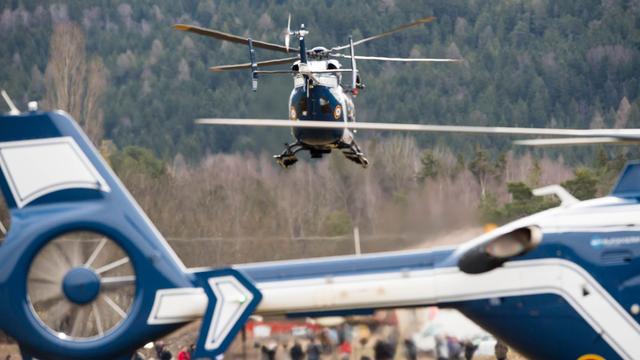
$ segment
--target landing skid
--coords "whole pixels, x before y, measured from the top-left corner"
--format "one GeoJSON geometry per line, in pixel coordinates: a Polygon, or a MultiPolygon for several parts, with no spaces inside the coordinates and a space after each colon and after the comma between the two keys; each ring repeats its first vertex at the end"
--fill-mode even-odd
{"type": "Polygon", "coordinates": [[[273,156],[277,163],[282,167],[286,169],[294,164],[298,161],[298,159],[295,154],[305,148],[297,140],[295,143],[290,145],[287,143],[285,143],[285,150],[279,155],[275,155],[273,156]]]}
{"type": "Polygon", "coordinates": [[[344,144],[342,151],[343,155],[348,159],[360,165],[364,168],[367,168],[369,164],[368,160],[355,142],[350,143],[352,144],[344,144]]]}
{"type": "MultiPolygon", "coordinates": [[[[273,156],[277,163],[282,167],[286,169],[295,164],[298,160],[296,154],[302,150],[307,150],[310,152],[311,158],[322,158],[323,154],[327,154],[331,152],[331,148],[323,149],[311,148],[303,146],[298,140],[295,143],[290,145],[285,143],[285,149],[281,154],[273,156]]],[[[352,144],[341,143],[337,146],[346,158],[360,165],[364,168],[368,168],[369,162],[355,142],[350,143],[352,144]]]]}

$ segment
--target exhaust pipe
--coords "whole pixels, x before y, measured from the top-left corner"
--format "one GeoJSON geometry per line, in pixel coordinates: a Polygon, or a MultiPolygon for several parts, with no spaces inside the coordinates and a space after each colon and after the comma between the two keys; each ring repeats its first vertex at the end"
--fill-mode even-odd
{"type": "Polygon", "coordinates": [[[524,255],[538,246],[542,239],[543,234],[540,228],[536,226],[531,226],[520,228],[499,236],[476,246],[470,249],[459,258],[458,265],[459,269],[465,273],[474,274],[484,273],[500,266],[505,262],[517,256],[524,255]]]}

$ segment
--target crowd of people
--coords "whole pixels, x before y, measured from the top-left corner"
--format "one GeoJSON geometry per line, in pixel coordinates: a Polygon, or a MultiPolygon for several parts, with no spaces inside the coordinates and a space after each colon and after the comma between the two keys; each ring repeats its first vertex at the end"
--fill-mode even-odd
{"type": "MultiPolygon", "coordinates": [[[[132,358],[132,360],[170,360],[174,359],[173,355],[163,341],[156,341],[153,345],[153,352],[154,356],[146,358],[140,351],[136,352],[132,358]]],[[[177,360],[188,360],[195,359],[194,355],[195,347],[195,343],[190,345],[181,347],[177,355],[177,360]]]]}
{"type": "MultiPolygon", "coordinates": [[[[362,327],[353,333],[350,327],[343,327],[338,329],[324,328],[319,333],[281,339],[270,338],[263,341],[254,343],[255,352],[249,357],[253,359],[257,356],[262,360],[274,360],[278,359],[295,360],[392,360],[396,359],[409,360],[418,360],[418,351],[413,340],[407,338],[399,341],[393,334],[385,336],[381,333],[371,334],[368,327],[362,327]]],[[[473,359],[474,354],[478,347],[470,341],[459,341],[453,337],[437,335],[435,339],[436,343],[434,355],[437,360],[468,360],[473,359]]],[[[163,341],[156,341],[153,347],[152,356],[145,359],[164,360],[171,360],[175,358],[163,341]]],[[[195,359],[194,355],[195,345],[180,347],[175,360],[188,360],[195,359]]],[[[499,341],[495,344],[495,356],[497,360],[507,360],[508,347],[499,341]]],[[[142,360],[146,358],[138,352],[132,360],[142,360]]],[[[219,360],[224,357],[220,355],[219,360]]]]}
{"type": "Polygon", "coordinates": [[[399,344],[394,339],[387,339],[380,336],[359,336],[355,338],[349,336],[343,331],[339,332],[334,329],[325,328],[317,335],[312,335],[302,338],[294,338],[293,340],[280,343],[274,340],[261,344],[257,343],[255,347],[260,348],[261,360],[285,359],[298,360],[388,360],[396,359],[399,354],[401,359],[412,360],[417,360],[417,348],[411,339],[405,339],[399,344]],[[397,354],[398,350],[402,353],[397,354]]]}
{"type": "MultiPolygon", "coordinates": [[[[459,341],[456,337],[438,335],[436,338],[435,355],[437,360],[460,360],[462,359],[469,360],[473,359],[475,353],[479,346],[470,340],[459,341]]],[[[507,360],[508,347],[504,343],[497,341],[494,347],[494,354],[497,360],[507,360]]]]}

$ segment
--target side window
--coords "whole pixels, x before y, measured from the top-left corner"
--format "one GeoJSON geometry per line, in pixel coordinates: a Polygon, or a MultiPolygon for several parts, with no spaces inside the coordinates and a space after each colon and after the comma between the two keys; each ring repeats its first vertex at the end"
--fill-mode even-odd
{"type": "Polygon", "coordinates": [[[321,108],[322,115],[323,114],[332,114],[333,111],[328,100],[327,100],[323,97],[321,97],[319,101],[321,108]]]}
{"type": "Polygon", "coordinates": [[[307,105],[307,99],[305,96],[301,96],[300,98],[299,105],[300,111],[303,116],[307,116],[307,110],[308,112],[307,105]]]}
{"type": "Polygon", "coordinates": [[[2,243],[9,229],[10,214],[5,200],[1,192],[0,193],[0,244],[2,243]]]}

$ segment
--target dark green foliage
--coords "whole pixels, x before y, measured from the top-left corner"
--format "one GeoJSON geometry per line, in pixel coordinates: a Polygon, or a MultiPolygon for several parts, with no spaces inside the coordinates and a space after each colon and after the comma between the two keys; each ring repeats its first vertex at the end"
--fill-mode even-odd
{"type": "Polygon", "coordinates": [[[150,150],[135,146],[128,146],[110,156],[111,165],[115,172],[123,176],[129,174],[135,174],[137,173],[149,178],[151,180],[156,180],[166,174],[166,170],[165,163],[154,156],[150,150]]]}
{"type": "Polygon", "coordinates": [[[442,171],[442,165],[435,155],[432,149],[426,149],[423,153],[420,159],[421,165],[421,169],[417,177],[417,178],[420,183],[424,183],[425,180],[431,178],[431,179],[436,178],[441,175],[442,171]]]}
{"type": "Polygon", "coordinates": [[[573,179],[563,182],[562,186],[566,188],[570,193],[580,200],[587,200],[596,197],[597,191],[598,179],[591,169],[585,168],[577,168],[574,173],[575,177],[573,179]]]}
{"type": "Polygon", "coordinates": [[[604,147],[599,147],[596,151],[596,156],[593,162],[593,172],[598,181],[597,190],[598,188],[598,193],[602,195],[609,192],[623,167],[629,159],[632,159],[635,154],[631,153],[625,153],[619,150],[610,154],[606,151],[604,147]]]}
{"type": "Polygon", "coordinates": [[[489,181],[493,178],[497,178],[503,174],[506,164],[506,159],[505,154],[501,154],[497,159],[491,159],[491,155],[489,151],[477,145],[473,160],[469,162],[468,167],[469,171],[473,174],[476,180],[479,184],[481,188],[482,197],[486,197],[486,189],[489,181]]]}
{"type": "Polygon", "coordinates": [[[328,214],[324,221],[325,225],[325,229],[324,230],[327,236],[337,236],[349,234],[351,233],[353,226],[349,214],[344,211],[340,210],[336,210],[328,214]]]}
{"type": "MultiPolygon", "coordinates": [[[[367,88],[356,101],[360,121],[400,121],[447,124],[588,127],[599,113],[608,127],[616,123],[622,98],[626,97],[631,109],[625,116],[627,126],[639,126],[640,56],[640,6],[630,1],[520,1],[502,0],[485,2],[412,0],[370,2],[336,1],[184,1],[164,0],[59,2],[59,1],[6,1],[0,7],[0,84],[10,92],[23,109],[28,100],[44,97],[43,79],[48,58],[49,37],[55,22],[70,20],[81,24],[86,33],[88,56],[100,55],[110,73],[109,86],[105,100],[105,137],[113,139],[120,148],[130,145],[144,146],[166,160],[180,154],[192,162],[211,152],[267,149],[275,152],[289,137],[288,131],[223,127],[205,128],[192,124],[197,117],[286,117],[291,78],[261,78],[258,93],[250,93],[250,72],[212,74],[206,69],[211,65],[247,61],[247,48],[173,30],[170,26],[177,22],[196,24],[279,43],[288,12],[292,12],[293,24],[305,23],[311,32],[307,39],[310,46],[344,44],[351,33],[356,39],[386,30],[421,16],[436,15],[437,22],[358,47],[357,54],[428,57],[463,56],[464,64],[387,64],[361,61],[358,65],[367,88]]],[[[465,154],[474,153],[468,137],[448,135],[418,135],[419,145],[448,145],[465,154]]],[[[502,151],[510,147],[509,138],[479,136],[475,139],[484,147],[502,151]]],[[[259,50],[258,60],[279,57],[278,53],[259,50]]],[[[586,150],[565,153],[565,160],[585,159],[578,155],[586,150]]]]}
{"type": "Polygon", "coordinates": [[[511,201],[501,206],[499,206],[494,196],[490,194],[483,199],[481,203],[480,208],[482,218],[485,222],[498,223],[503,223],[517,219],[558,205],[558,200],[554,198],[534,196],[530,187],[522,182],[507,183],[508,191],[511,196],[511,201]]]}

